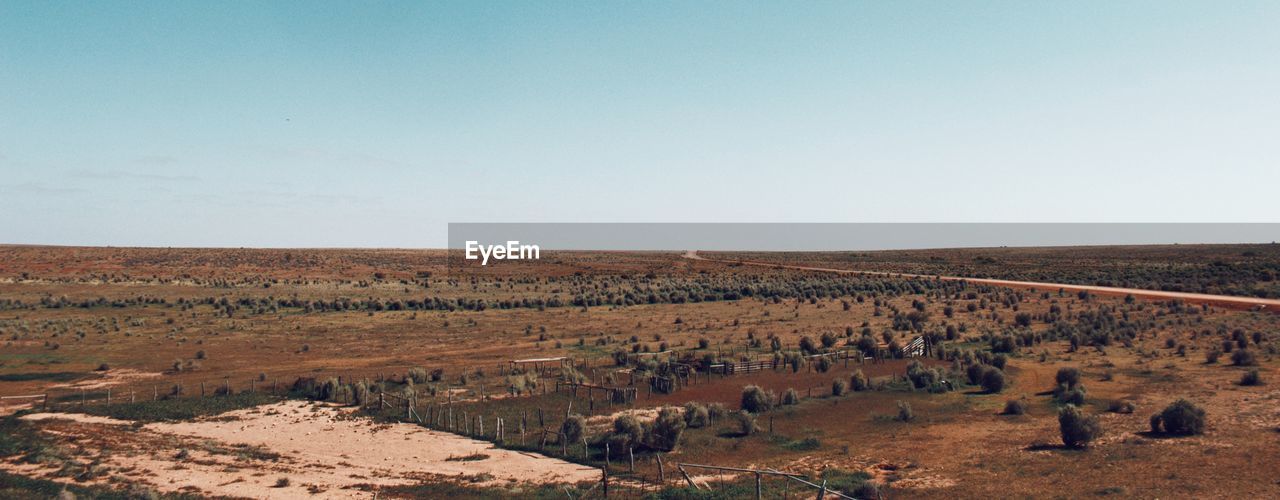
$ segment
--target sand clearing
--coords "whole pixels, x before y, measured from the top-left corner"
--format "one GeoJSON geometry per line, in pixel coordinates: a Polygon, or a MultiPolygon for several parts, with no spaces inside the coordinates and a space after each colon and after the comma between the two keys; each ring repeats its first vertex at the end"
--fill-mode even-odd
{"type": "MultiPolygon", "coordinates": [[[[102,464],[135,482],[143,482],[163,491],[184,491],[212,495],[283,498],[288,497],[368,498],[381,486],[414,484],[418,480],[448,477],[471,483],[494,485],[517,483],[574,483],[599,480],[599,470],[536,454],[497,449],[489,443],[407,424],[380,425],[350,415],[348,410],[297,401],[288,401],[190,422],[147,424],[137,431],[125,427],[131,422],[76,414],[32,414],[23,418],[63,425],[49,432],[74,435],[89,455],[110,444],[111,454],[103,459],[102,464]],[[279,478],[288,478],[288,486],[276,486],[279,478]],[[176,458],[180,450],[188,450],[184,459],[176,458]]],[[[28,474],[40,472],[34,467],[5,463],[5,468],[28,474]]]]}
{"type": "Polygon", "coordinates": [[[132,382],[162,377],[163,373],[156,372],[144,372],[126,368],[124,369],[116,369],[103,372],[94,372],[100,376],[79,381],[52,385],[48,389],[73,389],[96,390],[132,382]]]}

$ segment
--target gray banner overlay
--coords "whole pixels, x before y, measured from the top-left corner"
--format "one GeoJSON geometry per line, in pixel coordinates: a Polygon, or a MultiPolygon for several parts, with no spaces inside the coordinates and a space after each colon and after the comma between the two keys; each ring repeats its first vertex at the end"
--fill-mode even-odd
{"type": "Polygon", "coordinates": [[[1268,243],[1280,241],[1280,223],[449,223],[448,249],[463,250],[469,240],[486,245],[500,245],[510,241],[539,246],[542,250],[729,251],[853,251],[942,248],[991,247],[1237,243],[1268,243]]]}

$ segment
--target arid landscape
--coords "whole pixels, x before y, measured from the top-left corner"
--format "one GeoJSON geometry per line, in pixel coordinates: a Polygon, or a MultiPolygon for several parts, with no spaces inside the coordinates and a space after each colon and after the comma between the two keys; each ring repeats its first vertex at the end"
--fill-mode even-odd
{"type": "Polygon", "coordinates": [[[1267,498],[1280,496],[1280,245],[1262,244],[795,253],[673,252],[545,252],[541,259],[480,268],[451,266],[444,250],[196,249],[0,246],[0,497],[189,498],[755,498],[945,498],[1010,497],[1267,498]]]}

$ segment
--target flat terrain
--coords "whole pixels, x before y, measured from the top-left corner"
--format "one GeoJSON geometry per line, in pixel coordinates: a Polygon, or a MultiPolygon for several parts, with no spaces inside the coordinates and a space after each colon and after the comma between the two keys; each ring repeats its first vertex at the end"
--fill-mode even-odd
{"type": "MultiPolygon", "coordinates": [[[[444,251],[77,248],[0,246],[0,396],[38,396],[4,399],[0,496],[41,497],[66,489],[87,496],[150,491],[164,496],[293,497],[599,497],[607,461],[612,495],[735,498],[754,494],[754,476],[687,467],[697,493],[676,467],[678,463],[781,470],[855,496],[916,497],[1272,497],[1280,495],[1280,362],[1280,316],[1269,309],[1164,292],[1218,294],[1273,301],[1275,245],[1225,246],[943,250],[875,253],[753,254],[654,252],[546,252],[543,259],[481,269],[453,266],[444,251]],[[1059,435],[1058,412],[1069,403],[1054,392],[1060,369],[1079,369],[1080,400],[1070,402],[1101,425],[1088,447],[1065,448],[1059,435]],[[1150,431],[1150,416],[1183,398],[1206,410],[1204,432],[1186,436],[1150,431]],[[771,408],[740,415],[745,385],[772,393],[771,408]],[[998,370],[1004,383],[994,392],[969,376],[975,371],[998,370]],[[680,421],[674,447],[667,439],[673,420],[660,423],[663,408],[680,421]],[[1026,403],[1025,415],[1001,414],[1010,399],[1026,403]],[[563,431],[580,415],[584,431],[572,440],[563,431]],[[869,381],[865,390],[852,390],[857,376],[869,381]],[[1240,384],[1254,370],[1262,384],[1240,384]]],[[[768,497],[817,492],[798,482],[772,477],[761,484],[768,497]]]]}

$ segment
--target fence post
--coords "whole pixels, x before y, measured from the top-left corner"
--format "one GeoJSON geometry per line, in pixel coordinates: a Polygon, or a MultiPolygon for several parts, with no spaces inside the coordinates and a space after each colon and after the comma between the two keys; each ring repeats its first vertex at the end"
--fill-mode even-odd
{"type": "Polygon", "coordinates": [[[608,481],[609,475],[608,469],[607,467],[602,470],[603,477],[602,482],[602,492],[604,497],[608,499],[609,487],[608,481]]]}

